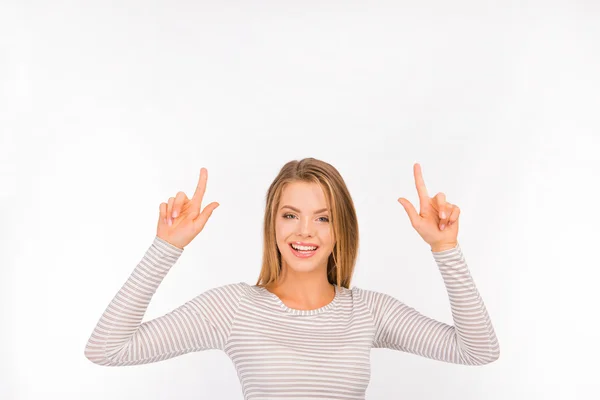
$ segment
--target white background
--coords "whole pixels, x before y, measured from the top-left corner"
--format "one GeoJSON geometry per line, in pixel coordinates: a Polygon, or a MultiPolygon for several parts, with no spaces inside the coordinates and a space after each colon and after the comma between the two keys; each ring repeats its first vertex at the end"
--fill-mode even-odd
{"type": "Polygon", "coordinates": [[[600,261],[600,160],[600,7],[596,1],[338,1],[299,2],[197,1],[1,1],[0,5],[0,97],[1,215],[0,298],[1,316],[0,399],[242,399],[234,366],[224,353],[206,350],[143,366],[106,368],[85,359],[84,346],[103,311],[140,260],[155,236],[160,203],[182,190],[191,198],[202,166],[210,172],[204,203],[221,202],[203,231],[187,248],[155,294],[144,320],[161,316],[207,289],[232,282],[256,283],[260,267],[265,192],[282,165],[292,159],[315,157],[333,164],[345,179],[357,206],[362,244],[352,285],[389,293],[430,317],[452,323],[447,293],[428,246],[414,230],[397,198],[403,196],[419,207],[411,166],[419,161],[431,197],[440,191],[461,208],[459,241],[497,333],[501,350],[500,360],[481,367],[458,366],[386,349],[372,350],[372,378],[366,396],[370,399],[586,399],[598,396],[598,285],[600,261]]]}

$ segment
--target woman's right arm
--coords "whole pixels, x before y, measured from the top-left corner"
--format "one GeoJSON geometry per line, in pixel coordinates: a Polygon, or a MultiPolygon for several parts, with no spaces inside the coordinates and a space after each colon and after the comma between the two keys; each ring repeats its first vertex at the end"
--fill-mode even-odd
{"type": "Polygon", "coordinates": [[[243,282],[226,285],[208,290],[163,316],[141,323],[153,295],[165,276],[181,255],[183,250],[156,236],[150,247],[125,283],[107,307],[92,333],[85,347],[85,356],[94,363],[107,366],[123,366],[156,362],[191,352],[210,349],[222,349],[227,340],[232,322],[247,285],[243,282]]]}
{"type": "Polygon", "coordinates": [[[206,168],[201,168],[199,180],[191,200],[181,191],[160,206],[156,237],[138,265],[103,313],[86,345],[85,356],[96,364],[114,366],[149,363],[159,361],[190,352],[209,349],[222,349],[226,341],[240,300],[248,285],[242,282],[214,288],[201,294],[164,316],[142,323],[142,319],[153,295],[167,273],[181,255],[185,247],[201,232],[212,213],[219,206],[217,202],[210,203],[200,212],[206,188],[208,175],[206,168]]]}

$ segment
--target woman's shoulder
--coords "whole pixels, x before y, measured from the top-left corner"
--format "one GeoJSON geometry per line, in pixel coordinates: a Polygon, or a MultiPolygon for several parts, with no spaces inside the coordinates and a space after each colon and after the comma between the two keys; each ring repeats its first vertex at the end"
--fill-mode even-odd
{"type": "Polygon", "coordinates": [[[350,288],[344,290],[350,291],[353,295],[358,296],[362,296],[374,293],[378,293],[376,291],[359,286],[353,286],[350,288]]]}
{"type": "Polygon", "coordinates": [[[364,301],[370,304],[376,302],[386,300],[392,297],[388,294],[377,290],[372,289],[368,289],[363,287],[358,286],[354,286],[350,289],[345,289],[350,292],[353,297],[361,301],[364,301]]]}
{"type": "Polygon", "coordinates": [[[263,286],[255,284],[250,284],[243,281],[234,282],[215,287],[211,290],[225,294],[229,294],[239,298],[239,297],[258,298],[271,298],[273,295],[263,286]]]}
{"type": "Polygon", "coordinates": [[[202,295],[210,297],[229,298],[238,300],[242,297],[246,296],[252,291],[251,287],[248,283],[244,282],[230,282],[207,289],[202,295]]]}

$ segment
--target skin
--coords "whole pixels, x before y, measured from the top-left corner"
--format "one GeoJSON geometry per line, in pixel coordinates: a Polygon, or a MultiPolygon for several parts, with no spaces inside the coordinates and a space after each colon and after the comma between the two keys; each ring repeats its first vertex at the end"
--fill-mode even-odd
{"type": "Polygon", "coordinates": [[[424,180],[420,164],[414,163],[413,170],[415,184],[419,198],[420,211],[418,213],[414,207],[406,198],[399,198],[398,200],[405,209],[413,227],[426,243],[430,244],[432,252],[439,252],[451,249],[457,246],[458,242],[457,239],[459,222],[460,208],[453,204],[446,201],[446,195],[440,192],[430,199],[424,180]]]}
{"type": "Polygon", "coordinates": [[[326,197],[320,186],[316,183],[298,182],[292,182],[284,187],[276,215],[275,226],[277,246],[282,256],[282,274],[279,282],[265,287],[270,291],[278,296],[286,306],[296,309],[315,309],[329,304],[335,296],[335,287],[328,282],[327,275],[327,262],[335,243],[330,220],[332,215],[329,211],[315,212],[327,208],[326,197]],[[293,241],[307,242],[320,246],[311,258],[297,258],[288,244],[293,241]],[[295,211],[284,206],[290,206],[300,211],[295,211]]]}

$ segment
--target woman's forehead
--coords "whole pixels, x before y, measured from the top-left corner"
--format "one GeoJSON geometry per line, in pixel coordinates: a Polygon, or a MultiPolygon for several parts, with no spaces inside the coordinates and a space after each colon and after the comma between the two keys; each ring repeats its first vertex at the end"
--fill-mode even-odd
{"type": "Polygon", "coordinates": [[[302,212],[313,212],[327,207],[327,200],[322,188],[319,184],[310,182],[291,182],[284,187],[280,201],[280,208],[287,206],[291,206],[291,208],[299,209],[302,212]]]}

